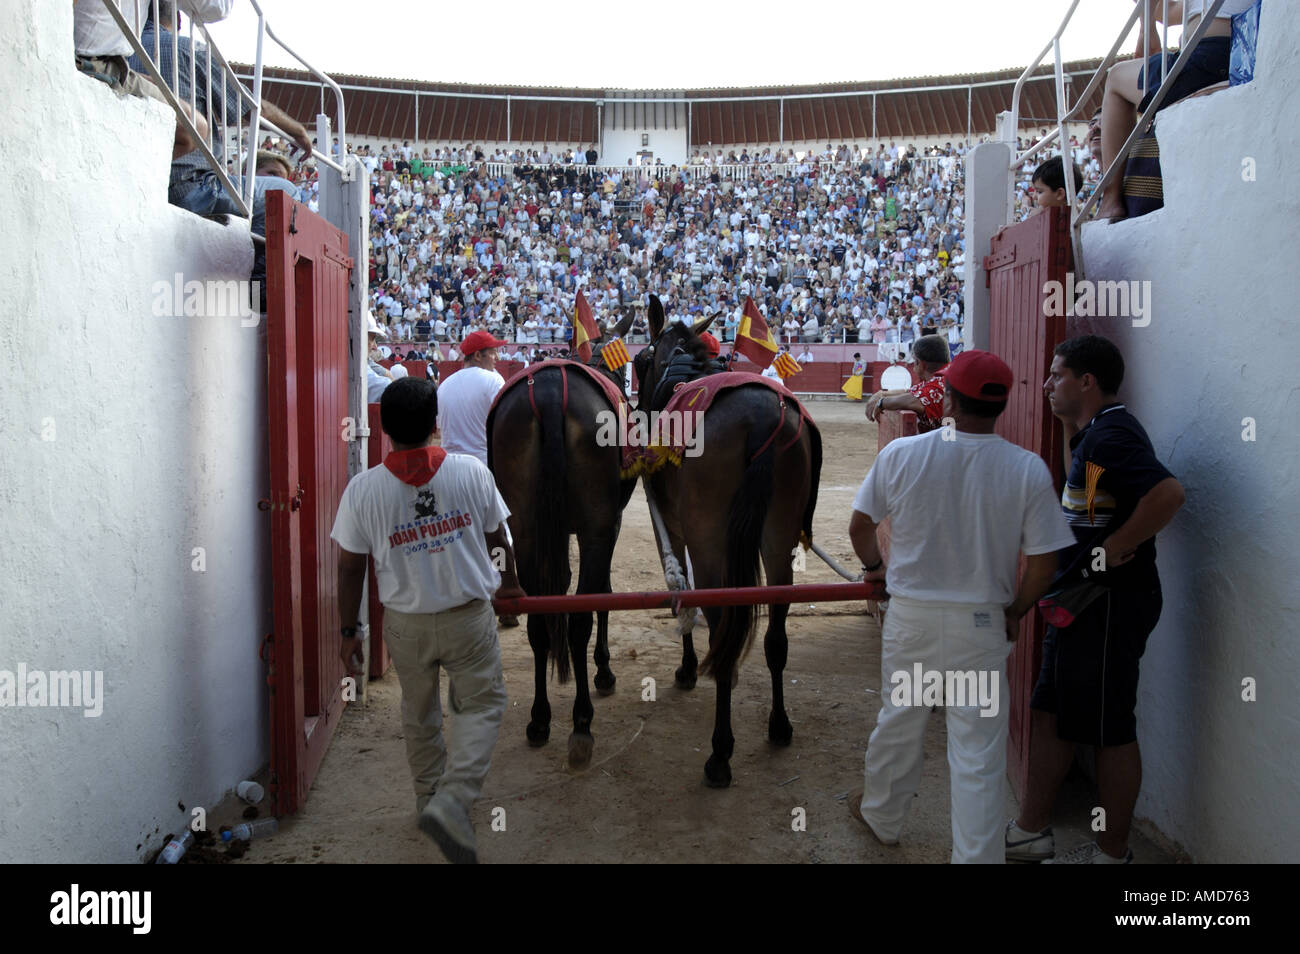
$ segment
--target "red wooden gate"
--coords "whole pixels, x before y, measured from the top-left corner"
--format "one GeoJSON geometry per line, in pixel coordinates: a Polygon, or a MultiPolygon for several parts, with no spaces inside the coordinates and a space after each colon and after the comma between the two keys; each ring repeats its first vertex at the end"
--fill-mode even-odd
{"type": "MultiPolygon", "coordinates": [[[[1044,286],[1049,281],[1065,282],[1072,260],[1067,217],[1063,209],[1053,208],[1003,231],[991,241],[992,252],[984,261],[990,292],[990,350],[1002,357],[1016,374],[1007,409],[998,420],[997,432],[1006,439],[1044,457],[1059,488],[1062,482],[1062,429],[1050,413],[1041,388],[1050,367],[1055,346],[1065,338],[1065,316],[1046,316],[1044,286]]],[[[1044,624],[1036,608],[1022,622],[1021,636],[1007,666],[1010,691],[1009,774],[1017,797],[1021,797],[1027,780],[1031,730],[1029,700],[1041,664],[1044,624]]]]}
{"type": "MultiPolygon", "coordinates": [[[[390,661],[383,637],[383,605],[380,601],[373,557],[369,560],[368,579],[368,595],[370,642],[368,675],[372,678],[381,678],[387,671],[390,661]]],[[[368,406],[368,423],[369,429],[367,466],[371,468],[380,466],[387,455],[392,449],[391,439],[383,432],[379,403],[372,403],[368,406]]]]}
{"type": "Polygon", "coordinates": [[[278,190],[266,196],[268,340],[268,398],[274,630],[270,656],[272,809],[276,815],[296,812],[303,802],[343,709],[343,666],[338,654],[337,545],[329,537],[338,503],[348,479],[343,423],[348,414],[348,296],[351,267],[345,234],[278,190]]]}

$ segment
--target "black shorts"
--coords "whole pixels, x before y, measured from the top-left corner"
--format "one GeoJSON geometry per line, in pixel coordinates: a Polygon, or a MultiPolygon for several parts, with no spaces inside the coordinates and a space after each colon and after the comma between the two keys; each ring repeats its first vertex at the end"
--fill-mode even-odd
{"type": "Polygon", "coordinates": [[[1030,703],[1031,708],[1056,714],[1058,738],[1066,741],[1103,746],[1120,746],[1136,741],[1136,708],[1140,661],[1147,639],[1158,621],[1162,607],[1162,594],[1158,583],[1148,588],[1109,590],[1086,608],[1069,627],[1058,629],[1049,625],[1044,639],[1042,666],[1030,703]]]}

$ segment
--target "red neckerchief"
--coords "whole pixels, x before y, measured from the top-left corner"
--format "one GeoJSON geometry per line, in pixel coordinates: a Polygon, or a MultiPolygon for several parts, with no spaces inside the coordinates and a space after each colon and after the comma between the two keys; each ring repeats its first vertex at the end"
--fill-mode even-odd
{"type": "Polygon", "coordinates": [[[402,482],[418,487],[427,484],[437,472],[447,456],[447,452],[439,446],[428,446],[409,450],[389,452],[382,464],[402,482]]]}

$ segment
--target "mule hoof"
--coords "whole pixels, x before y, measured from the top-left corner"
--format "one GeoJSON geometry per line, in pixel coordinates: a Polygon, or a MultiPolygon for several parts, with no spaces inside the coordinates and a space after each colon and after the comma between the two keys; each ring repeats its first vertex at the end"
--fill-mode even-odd
{"type": "Polygon", "coordinates": [[[616,677],[612,672],[598,672],[594,679],[594,685],[599,695],[604,696],[610,695],[615,691],[616,677]]]}
{"type": "Polygon", "coordinates": [[[729,787],[731,780],[731,772],[728,762],[717,758],[717,756],[710,756],[706,763],[705,770],[705,782],[708,787],[715,788],[724,788],[729,787]]]}
{"type": "Polygon", "coordinates": [[[695,671],[688,671],[683,667],[679,667],[675,672],[675,684],[677,688],[689,691],[696,687],[697,677],[695,671]]]}
{"type": "Polygon", "coordinates": [[[572,768],[585,768],[590,762],[594,746],[594,738],[589,734],[574,732],[569,739],[568,765],[572,768]]]}
{"type": "Polygon", "coordinates": [[[526,729],[526,735],[528,743],[531,747],[539,747],[544,745],[549,741],[550,724],[541,724],[530,722],[526,729]]]}
{"type": "Polygon", "coordinates": [[[771,743],[781,746],[787,746],[791,744],[793,732],[792,726],[784,713],[773,712],[769,717],[768,738],[771,743]]]}

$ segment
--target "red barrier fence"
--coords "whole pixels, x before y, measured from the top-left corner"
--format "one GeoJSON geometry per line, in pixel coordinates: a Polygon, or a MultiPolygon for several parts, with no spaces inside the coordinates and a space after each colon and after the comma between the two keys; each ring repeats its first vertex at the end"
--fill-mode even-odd
{"type": "Polygon", "coordinates": [[[871,582],[828,584],[808,584],[625,593],[601,593],[527,597],[493,601],[497,614],[588,612],[616,610],[748,605],[801,602],[828,602],[879,599],[884,598],[884,584],[876,581],[871,582]]]}

